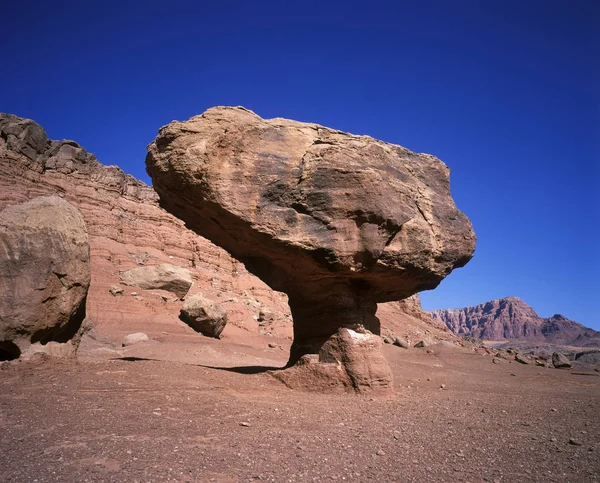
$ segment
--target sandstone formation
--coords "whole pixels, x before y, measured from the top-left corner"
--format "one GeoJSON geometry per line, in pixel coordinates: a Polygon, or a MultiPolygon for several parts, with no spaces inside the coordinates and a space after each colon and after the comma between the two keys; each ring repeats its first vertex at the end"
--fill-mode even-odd
{"type": "Polygon", "coordinates": [[[198,332],[210,337],[219,338],[227,323],[227,313],[220,305],[200,294],[196,294],[187,298],[181,310],[181,319],[198,332]]]}
{"type": "Polygon", "coordinates": [[[325,390],[353,390],[358,393],[381,393],[385,394],[391,390],[393,381],[391,370],[381,352],[382,339],[361,327],[354,329],[342,327],[324,343],[318,354],[304,354],[296,365],[286,371],[279,371],[274,375],[291,388],[321,392],[325,390]]]}
{"type": "Polygon", "coordinates": [[[30,201],[9,206],[0,211],[0,358],[16,358],[34,343],[67,342],[77,333],[86,315],[85,304],[90,281],[90,250],[88,236],[83,218],[77,209],[66,201],[56,196],[36,197],[30,201]]]}
{"type": "MultiPolygon", "coordinates": [[[[241,346],[244,350],[235,349],[235,354],[262,355],[266,340],[289,349],[293,333],[290,310],[285,295],[270,288],[222,249],[185,227],[184,223],[158,206],[157,196],[153,189],[114,166],[105,166],[75,142],[49,140],[41,127],[33,121],[0,112],[0,209],[43,195],[58,194],[79,209],[86,222],[90,243],[92,276],[87,299],[87,313],[94,321],[97,341],[84,337],[78,353],[80,357],[93,359],[94,354],[117,357],[124,337],[129,333],[144,332],[157,344],[141,344],[132,348],[147,347],[166,357],[172,341],[184,342],[191,347],[197,344],[210,345],[211,339],[202,339],[178,318],[183,303],[160,289],[142,293],[139,289],[119,286],[120,272],[141,266],[167,263],[190,270],[194,283],[187,297],[199,292],[218,303],[227,311],[228,323],[220,338],[227,343],[219,343],[218,350],[229,351],[241,346]],[[140,292],[141,297],[130,297],[132,291],[140,292]],[[115,296],[108,290],[115,286],[115,296]]],[[[426,337],[436,340],[458,340],[440,323],[408,310],[403,301],[379,304],[377,314],[384,328],[412,344],[426,337]]],[[[42,347],[48,350],[53,343],[48,343],[42,347]]]]}
{"type": "Polygon", "coordinates": [[[189,270],[169,264],[161,264],[159,265],[138,267],[121,273],[120,280],[122,284],[130,286],[136,286],[143,289],[162,289],[174,293],[181,299],[183,299],[193,284],[191,273],[189,270]]]}
{"type": "Polygon", "coordinates": [[[454,334],[492,341],[513,340],[551,343],[555,344],[581,346],[600,346],[600,333],[557,314],[549,318],[542,318],[528,305],[517,297],[507,297],[475,306],[458,309],[435,310],[430,312],[431,316],[435,319],[445,323],[454,334]]]}
{"type": "Polygon", "coordinates": [[[454,269],[467,263],[474,252],[475,237],[468,219],[456,207],[449,192],[449,170],[439,159],[364,136],[356,136],[317,125],[281,119],[264,120],[247,109],[217,107],[185,122],[174,122],[160,129],[157,139],[148,147],[147,169],[160,196],[161,205],[185,221],[187,226],[224,248],[273,289],[287,293],[294,322],[294,340],[289,363],[295,363],[306,353],[318,353],[322,345],[341,327],[363,326],[375,334],[380,334],[379,320],[375,315],[377,303],[403,299],[419,291],[434,288],[454,269]]]}

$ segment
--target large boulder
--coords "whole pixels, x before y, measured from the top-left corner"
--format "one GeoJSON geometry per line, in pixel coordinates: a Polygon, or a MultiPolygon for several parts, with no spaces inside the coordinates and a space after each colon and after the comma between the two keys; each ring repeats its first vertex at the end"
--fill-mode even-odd
{"type": "Polygon", "coordinates": [[[180,318],[195,330],[209,337],[219,338],[227,323],[227,313],[220,305],[200,294],[196,294],[187,298],[181,309],[180,318]]]}
{"type": "Polygon", "coordinates": [[[376,315],[377,303],[404,299],[419,291],[435,288],[452,270],[467,263],[474,252],[475,236],[468,218],[457,209],[450,195],[449,170],[439,159],[365,136],[356,136],[317,125],[282,119],[265,120],[243,108],[215,107],[185,122],[173,122],[161,128],[155,141],[149,146],[146,164],[162,206],[184,220],[189,227],[227,250],[274,289],[287,293],[294,322],[294,340],[289,363],[293,364],[307,353],[318,353],[322,345],[341,327],[363,326],[374,334],[380,334],[380,325],[376,315]]]}
{"type": "Polygon", "coordinates": [[[182,300],[189,290],[193,283],[191,272],[187,269],[169,264],[159,264],[161,265],[139,267],[125,271],[120,274],[120,280],[123,285],[136,286],[143,289],[160,289],[169,291],[175,294],[182,300]]]}
{"type": "Polygon", "coordinates": [[[35,343],[66,342],[75,336],[85,317],[85,303],[90,281],[90,252],[88,236],[83,218],[76,208],[57,196],[37,197],[29,202],[8,206],[0,212],[0,358],[8,359],[17,357],[35,343]]]}

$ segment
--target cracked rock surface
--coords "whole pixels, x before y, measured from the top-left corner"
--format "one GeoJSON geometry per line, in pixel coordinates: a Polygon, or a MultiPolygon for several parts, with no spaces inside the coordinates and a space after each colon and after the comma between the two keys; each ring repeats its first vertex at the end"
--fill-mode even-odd
{"type": "Polygon", "coordinates": [[[353,327],[359,324],[375,334],[381,333],[376,315],[377,303],[403,299],[419,291],[435,288],[453,269],[464,265],[471,259],[475,245],[475,236],[468,218],[458,210],[450,194],[449,169],[435,156],[414,153],[402,147],[316,125],[283,119],[265,120],[245,108],[215,107],[185,122],[173,122],[161,128],[156,139],[148,148],[147,167],[162,206],[186,222],[187,226],[224,248],[245,264],[247,268],[273,288],[287,293],[294,321],[294,342],[290,357],[290,365],[308,353],[317,353],[326,340],[341,327],[353,327]]]}
{"type": "Polygon", "coordinates": [[[68,202],[56,196],[36,197],[28,202],[8,206],[0,212],[0,356],[5,359],[17,357],[34,343],[66,342],[74,337],[85,317],[85,303],[90,281],[90,250],[88,236],[83,218],[79,211],[68,202]]]}

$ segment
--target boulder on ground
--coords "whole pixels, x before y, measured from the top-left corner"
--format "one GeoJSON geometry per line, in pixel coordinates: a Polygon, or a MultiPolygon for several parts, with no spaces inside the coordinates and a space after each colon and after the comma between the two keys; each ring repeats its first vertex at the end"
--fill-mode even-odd
{"type": "Polygon", "coordinates": [[[362,325],[375,334],[380,334],[380,324],[376,315],[377,303],[404,299],[419,291],[435,288],[453,269],[465,265],[474,254],[475,236],[468,218],[458,210],[450,194],[449,170],[439,159],[365,136],[357,136],[321,126],[282,119],[265,120],[243,108],[215,107],[185,122],[174,122],[160,129],[157,139],[149,146],[146,164],[162,206],[185,221],[186,225],[228,251],[273,289],[287,293],[294,323],[294,339],[288,365],[294,364],[305,354],[317,354],[325,342],[341,328],[362,325]]]}
{"type": "Polygon", "coordinates": [[[137,344],[143,342],[147,342],[149,339],[148,335],[144,333],[140,332],[139,333],[135,333],[129,334],[125,336],[122,342],[122,347],[126,347],[137,344]]]}
{"type": "Polygon", "coordinates": [[[85,304],[90,281],[90,252],[88,236],[83,218],[78,210],[66,201],[56,196],[34,198],[24,203],[9,206],[0,212],[0,359],[16,358],[33,344],[38,343],[45,345],[50,342],[67,343],[76,335],[86,315],[85,304]]]}
{"type": "Polygon", "coordinates": [[[187,269],[169,264],[162,264],[160,265],[139,267],[122,272],[120,276],[120,280],[123,285],[136,286],[143,289],[162,289],[173,293],[181,299],[185,297],[193,283],[191,272],[187,269]]]}
{"type": "Polygon", "coordinates": [[[219,338],[227,323],[227,314],[221,305],[205,297],[201,294],[196,294],[187,298],[184,303],[180,313],[180,318],[192,328],[206,336],[210,337],[219,338]]]}
{"type": "Polygon", "coordinates": [[[558,352],[554,352],[552,355],[552,365],[556,368],[569,368],[571,367],[571,363],[569,359],[563,354],[558,352]]]}

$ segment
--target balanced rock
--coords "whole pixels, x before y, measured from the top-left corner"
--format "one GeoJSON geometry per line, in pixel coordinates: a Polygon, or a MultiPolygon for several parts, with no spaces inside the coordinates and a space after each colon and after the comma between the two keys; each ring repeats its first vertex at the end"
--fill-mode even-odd
{"type": "Polygon", "coordinates": [[[52,341],[61,343],[70,341],[78,331],[86,315],[85,304],[90,281],[90,252],[88,236],[83,218],[78,210],[66,201],[56,196],[34,198],[27,202],[9,206],[0,212],[0,358],[16,358],[34,343],[46,344],[52,341]]]}
{"type": "Polygon", "coordinates": [[[183,299],[193,284],[191,272],[187,269],[168,264],[163,264],[152,266],[143,266],[128,270],[120,274],[120,280],[123,285],[136,286],[143,289],[160,289],[172,292],[181,299],[183,299]]]}
{"type": "Polygon", "coordinates": [[[209,337],[219,338],[227,323],[227,313],[219,304],[205,297],[201,294],[195,294],[186,299],[181,310],[180,318],[195,330],[209,337]]]}
{"type": "Polygon", "coordinates": [[[189,227],[227,250],[273,289],[287,293],[294,323],[294,340],[288,364],[296,363],[304,354],[317,354],[324,343],[342,327],[363,326],[374,334],[380,334],[380,325],[376,315],[377,303],[403,299],[419,291],[435,288],[453,269],[464,265],[471,259],[475,245],[475,236],[468,218],[457,209],[450,195],[449,170],[439,159],[365,136],[356,136],[322,126],[282,119],[265,120],[243,108],[215,107],[185,122],[173,122],[163,128],[148,149],[146,164],[162,206],[186,222],[189,227]]]}

